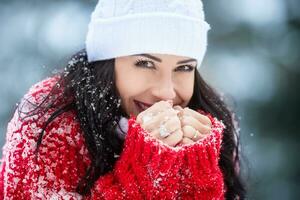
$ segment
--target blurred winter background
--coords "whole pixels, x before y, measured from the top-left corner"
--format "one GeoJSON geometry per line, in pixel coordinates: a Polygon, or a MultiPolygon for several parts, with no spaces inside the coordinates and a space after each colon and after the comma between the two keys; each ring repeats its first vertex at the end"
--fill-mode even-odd
{"type": "MultiPolygon", "coordinates": [[[[249,199],[268,199],[277,200],[300,199],[300,162],[297,158],[300,134],[300,105],[300,52],[300,0],[236,0],[218,1],[204,0],[207,21],[211,24],[212,29],[209,34],[209,47],[201,71],[205,79],[219,90],[223,91],[227,96],[226,100],[237,110],[238,117],[241,122],[241,136],[246,168],[246,180],[249,186],[249,199]]],[[[63,68],[68,58],[75,52],[83,48],[90,14],[96,4],[96,0],[42,0],[0,0],[0,94],[0,146],[3,147],[7,124],[13,114],[16,104],[29,88],[33,84],[52,74],[58,68],[63,68]]]]}

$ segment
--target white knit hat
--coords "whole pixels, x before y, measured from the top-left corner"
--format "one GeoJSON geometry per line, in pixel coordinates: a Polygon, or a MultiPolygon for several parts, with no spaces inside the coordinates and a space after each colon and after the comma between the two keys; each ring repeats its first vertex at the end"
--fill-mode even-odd
{"type": "Polygon", "coordinates": [[[136,54],[149,53],[158,53],[176,55],[189,57],[197,59],[199,67],[206,51],[207,41],[207,33],[210,28],[209,24],[205,21],[202,2],[201,0],[99,0],[97,5],[91,16],[91,20],[89,24],[86,40],[86,49],[89,62],[108,59],[136,54]]]}

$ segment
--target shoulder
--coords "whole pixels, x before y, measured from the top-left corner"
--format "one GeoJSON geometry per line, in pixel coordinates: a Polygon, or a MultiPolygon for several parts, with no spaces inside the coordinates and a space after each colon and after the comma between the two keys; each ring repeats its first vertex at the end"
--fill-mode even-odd
{"type": "MultiPolygon", "coordinates": [[[[32,136],[37,137],[37,134],[54,112],[58,108],[50,107],[51,103],[58,97],[62,90],[53,95],[49,95],[55,90],[55,85],[59,83],[60,77],[59,75],[46,78],[34,84],[21,99],[18,105],[12,118],[8,124],[7,131],[7,137],[16,132],[26,132],[26,134],[33,134],[32,136]]],[[[65,120],[73,118],[69,113],[65,120]]]]}
{"type": "Polygon", "coordinates": [[[59,80],[60,82],[60,75],[54,75],[56,76],[48,77],[38,82],[31,86],[27,93],[26,93],[22,99],[22,100],[26,99],[27,101],[31,101],[31,103],[41,103],[44,99],[50,92],[55,90],[57,94],[60,92],[62,92],[62,90],[60,87],[59,80]]]}
{"type": "Polygon", "coordinates": [[[60,98],[62,98],[63,88],[60,84],[60,75],[56,75],[51,77],[46,78],[39,82],[33,85],[29,90],[24,96],[21,101],[19,107],[10,123],[16,123],[11,127],[15,127],[14,125],[18,124],[17,129],[27,136],[37,141],[39,135],[44,128],[44,133],[41,147],[47,143],[55,143],[54,139],[60,138],[61,141],[63,137],[68,138],[68,141],[82,140],[82,136],[79,121],[78,121],[76,112],[74,110],[64,111],[57,115],[54,115],[56,111],[58,111],[65,102],[60,102],[60,98]],[[49,141],[48,138],[52,138],[49,141]],[[47,121],[52,118],[49,122],[47,121]]]}
{"type": "Polygon", "coordinates": [[[46,122],[53,114],[58,109],[50,107],[41,113],[34,113],[34,104],[39,104],[44,101],[47,96],[60,79],[56,76],[45,79],[37,83],[31,87],[22,100],[21,108],[21,112],[16,111],[7,128],[6,141],[3,151],[5,165],[4,166],[4,180],[17,180],[5,182],[3,187],[7,193],[13,195],[17,194],[23,197],[28,196],[32,197],[32,191],[35,191],[36,187],[42,189],[49,187],[44,195],[48,197],[54,189],[63,189],[67,191],[75,191],[76,185],[80,178],[84,175],[85,171],[90,163],[90,158],[88,152],[76,113],[73,109],[57,115],[48,125],[46,122]],[[44,130],[37,158],[35,153],[37,142],[43,130],[44,130]],[[29,186],[35,186],[34,190],[28,190],[29,186]],[[26,117],[28,109],[30,114],[26,117]]]}
{"type": "Polygon", "coordinates": [[[18,107],[9,123],[7,128],[6,143],[11,145],[6,145],[7,151],[14,151],[22,146],[22,151],[25,151],[30,154],[34,152],[38,140],[43,130],[42,141],[40,148],[43,151],[48,151],[53,148],[58,147],[73,147],[77,146],[79,151],[87,153],[84,144],[84,140],[81,128],[75,111],[71,110],[61,113],[57,116],[53,117],[54,113],[59,109],[59,106],[49,106],[49,101],[53,101],[50,99],[62,93],[62,87],[55,88],[58,83],[59,85],[60,76],[54,76],[45,79],[33,85],[22,99],[18,107]],[[54,96],[48,98],[48,94],[54,91],[54,96]],[[53,118],[49,123],[47,123],[50,118],[53,118]],[[47,102],[44,105],[43,102],[47,102]]]}

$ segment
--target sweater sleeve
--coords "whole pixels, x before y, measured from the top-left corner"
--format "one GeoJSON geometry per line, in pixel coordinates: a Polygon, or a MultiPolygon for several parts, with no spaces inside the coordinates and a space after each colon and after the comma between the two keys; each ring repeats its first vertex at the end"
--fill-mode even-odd
{"type": "MultiPolygon", "coordinates": [[[[88,152],[85,147],[83,138],[81,137],[79,124],[74,119],[76,113],[70,112],[66,112],[62,114],[49,124],[45,130],[41,145],[39,151],[37,158],[35,152],[38,136],[42,129],[44,123],[50,116],[53,109],[43,115],[34,115],[21,120],[17,110],[8,125],[6,137],[6,142],[3,148],[3,162],[1,166],[0,184],[2,195],[1,199],[22,199],[26,200],[33,199],[82,199],[81,195],[74,191],[81,177],[83,177],[85,171],[89,164],[88,152]]],[[[45,80],[39,87],[35,87],[24,97],[29,98],[34,102],[40,97],[45,95],[45,84],[51,84],[45,80]]],[[[22,110],[27,110],[25,105],[22,110]]]]}
{"type": "Polygon", "coordinates": [[[123,151],[112,172],[98,179],[91,193],[91,199],[97,199],[101,196],[104,199],[178,199],[193,199],[196,197],[204,197],[202,199],[223,199],[223,183],[222,174],[218,165],[218,158],[223,127],[222,124],[215,119],[211,118],[213,123],[213,128],[212,132],[205,140],[189,145],[178,147],[170,147],[151,137],[140,125],[135,122],[135,117],[129,118],[129,127],[123,151]]]}
{"type": "Polygon", "coordinates": [[[224,199],[225,190],[223,178],[223,175],[219,166],[220,150],[222,142],[222,137],[225,126],[222,122],[213,117],[209,114],[206,114],[210,119],[212,123],[212,129],[210,134],[202,140],[196,142],[190,145],[183,146],[184,156],[184,166],[180,172],[182,175],[181,184],[184,186],[181,191],[181,195],[186,197],[186,199],[224,199]]]}

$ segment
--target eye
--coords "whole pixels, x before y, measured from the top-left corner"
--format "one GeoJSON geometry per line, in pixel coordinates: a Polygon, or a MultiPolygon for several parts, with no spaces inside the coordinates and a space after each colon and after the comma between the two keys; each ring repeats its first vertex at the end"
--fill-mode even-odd
{"type": "Polygon", "coordinates": [[[138,59],[135,63],[135,66],[139,67],[146,68],[154,69],[154,63],[151,61],[139,59],[139,61],[138,59]]]}
{"type": "Polygon", "coordinates": [[[193,71],[196,67],[189,65],[181,65],[183,66],[179,66],[178,69],[177,67],[175,71],[178,71],[189,72],[193,71]]]}

